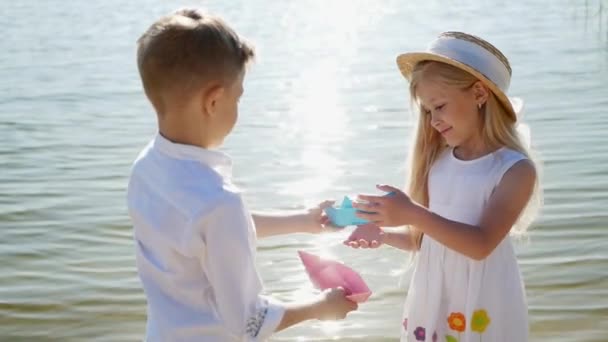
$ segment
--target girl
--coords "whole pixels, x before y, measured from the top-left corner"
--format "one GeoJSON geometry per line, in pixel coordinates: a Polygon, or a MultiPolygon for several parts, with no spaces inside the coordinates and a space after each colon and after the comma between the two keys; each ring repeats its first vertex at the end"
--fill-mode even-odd
{"type": "Polygon", "coordinates": [[[517,117],[521,110],[521,101],[510,100],[506,95],[511,75],[511,68],[507,59],[498,49],[480,38],[460,32],[447,32],[440,35],[425,53],[407,53],[398,57],[397,62],[402,73],[410,82],[410,95],[420,112],[412,155],[408,194],[390,186],[378,186],[381,191],[395,192],[395,196],[360,196],[365,202],[354,205],[361,210],[359,216],[374,223],[356,228],[346,243],[353,247],[376,247],[384,243],[406,250],[419,251],[405,306],[401,341],[488,341],[523,342],[528,340],[527,306],[521,277],[509,232],[526,228],[521,219],[538,186],[536,168],[517,130],[517,117]],[[384,232],[380,227],[410,226],[407,231],[384,232]]]}

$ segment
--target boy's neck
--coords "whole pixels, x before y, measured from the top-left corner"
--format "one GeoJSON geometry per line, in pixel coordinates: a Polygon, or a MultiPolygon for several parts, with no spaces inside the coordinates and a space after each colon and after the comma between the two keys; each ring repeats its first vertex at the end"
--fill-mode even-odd
{"type": "Polygon", "coordinates": [[[207,149],[215,147],[211,140],[201,128],[205,126],[200,122],[196,122],[193,120],[176,120],[173,118],[185,118],[188,116],[177,113],[167,113],[161,119],[160,115],[158,119],[159,129],[159,133],[165,138],[172,142],[179,144],[196,146],[207,149]]]}

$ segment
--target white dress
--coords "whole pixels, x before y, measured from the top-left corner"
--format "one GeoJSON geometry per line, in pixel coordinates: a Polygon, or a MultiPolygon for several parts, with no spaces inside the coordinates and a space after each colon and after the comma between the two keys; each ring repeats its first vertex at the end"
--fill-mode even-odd
{"type": "MultiPolygon", "coordinates": [[[[528,319],[525,292],[511,239],[508,234],[485,260],[477,261],[447,247],[425,235],[419,252],[405,305],[401,341],[494,342],[528,342],[528,319]]],[[[433,165],[429,177],[430,209],[444,218],[476,226],[492,193],[506,171],[519,161],[526,158],[523,154],[505,148],[471,161],[460,160],[455,157],[452,149],[448,148],[433,165]]]]}

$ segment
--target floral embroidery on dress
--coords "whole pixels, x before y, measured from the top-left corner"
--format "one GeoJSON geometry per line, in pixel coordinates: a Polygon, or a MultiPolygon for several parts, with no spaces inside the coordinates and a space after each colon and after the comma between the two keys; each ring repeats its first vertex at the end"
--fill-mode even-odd
{"type": "Polygon", "coordinates": [[[414,332],[414,335],[417,341],[425,341],[426,337],[426,333],[425,328],[421,327],[417,327],[414,332]]]}
{"type": "Polygon", "coordinates": [[[454,336],[450,335],[446,335],[446,342],[458,342],[458,338],[457,340],[454,336]]]}
{"type": "Polygon", "coordinates": [[[479,333],[479,338],[480,342],[482,341],[482,335],[485,331],[487,327],[491,322],[491,320],[487,313],[487,311],[483,309],[479,309],[481,310],[474,311],[472,316],[471,323],[471,330],[479,333]]]}
{"type": "MultiPolygon", "coordinates": [[[[452,335],[445,335],[446,342],[459,342],[461,337],[461,333],[466,330],[466,318],[462,312],[452,312],[447,319],[447,322],[451,330],[458,332],[458,338],[452,335]]],[[[475,332],[479,333],[479,340],[482,341],[482,335],[485,331],[491,322],[489,315],[485,309],[481,309],[473,312],[470,323],[470,329],[475,332]]],[[[413,333],[416,341],[426,341],[426,331],[424,327],[418,326],[413,333]]],[[[408,320],[406,317],[401,324],[407,332],[408,320]]],[[[436,342],[438,338],[436,331],[432,334],[432,342],[436,342]]]]}
{"type": "Polygon", "coordinates": [[[465,331],[466,327],[466,319],[463,313],[457,312],[452,312],[447,320],[449,326],[451,330],[458,332],[458,339],[452,335],[446,335],[446,342],[458,342],[461,337],[461,333],[465,331]]]}
{"type": "Polygon", "coordinates": [[[449,325],[450,329],[460,332],[464,332],[466,328],[466,321],[465,317],[462,313],[458,312],[455,312],[451,313],[447,320],[449,325]]]}
{"type": "MultiPolygon", "coordinates": [[[[458,338],[452,335],[445,335],[446,342],[459,342],[461,337],[461,333],[466,330],[466,319],[463,313],[457,312],[452,312],[448,318],[447,321],[450,329],[454,331],[458,332],[458,338]]],[[[473,312],[470,323],[470,327],[472,331],[479,333],[479,337],[481,342],[482,336],[491,321],[486,310],[481,309],[473,312]]]]}
{"type": "Polygon", "coordinates": [[[471,330],[480,333],[480,334],[484,332],[491,321],[490,317],[488,315],[486,310],[481,309],[481,310],[474,311],[471,322],[471,330]]]}

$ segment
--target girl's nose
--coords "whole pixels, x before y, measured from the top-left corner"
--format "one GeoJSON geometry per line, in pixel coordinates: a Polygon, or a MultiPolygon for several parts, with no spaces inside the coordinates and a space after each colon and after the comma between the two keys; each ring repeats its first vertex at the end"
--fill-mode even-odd
{"type": "Polygon", "coordinates": [[[431,125],[436,128],[437,127],[440,125],[441,121],[436,114],[431,114],[431,125]]]}

